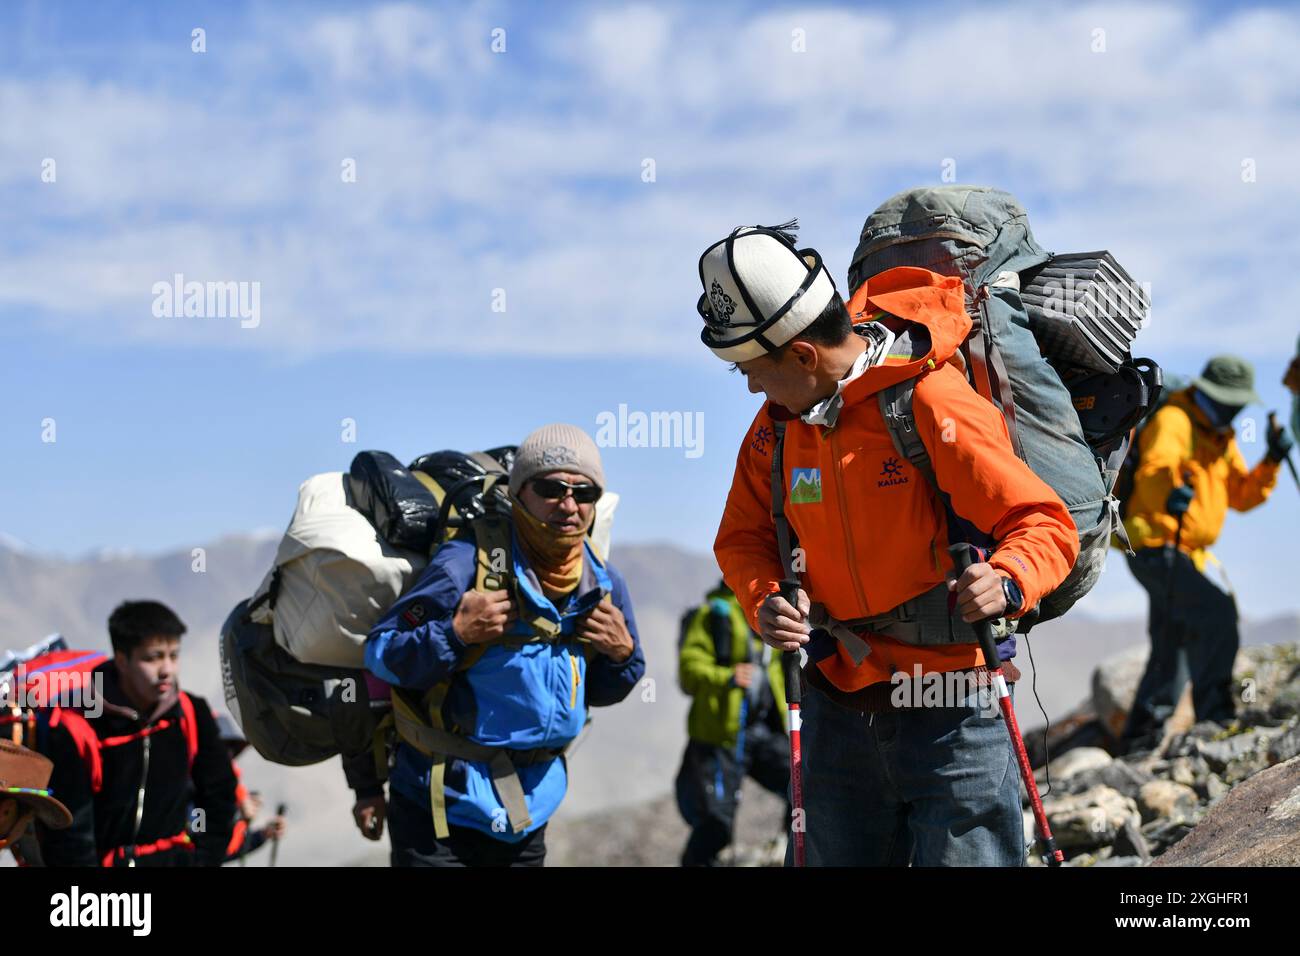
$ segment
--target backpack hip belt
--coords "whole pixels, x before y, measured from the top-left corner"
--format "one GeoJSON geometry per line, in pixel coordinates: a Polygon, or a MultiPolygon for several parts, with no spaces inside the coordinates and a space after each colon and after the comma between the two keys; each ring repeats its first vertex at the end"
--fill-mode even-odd
{"type": "Polygon", "coordinates": [[[161,838],[150,843],[115,847],[104,855],[101,861],[102,867],[113,867],[123,863],[128,866],[133,866],[136,859],[173,849],[184,849],[192,852],[195,848],[187,832],[183,831],[175,836],[161,838]]]}
{"type": "Polygon", "coordinates": [[[977,639],[972,628],[964,626],[954,628],[949,609],[949,592],[945,581],[884,613],[847,621],[835,620],[820,603],[812,603],[809,618],[811,626],[824,629],[843,644],[857,663],[870,654],[870,648],[860,635],[865,632],[886,636],[914,646],[927,646],[976,643],[977,639]],[[857,643],[862,645],[861,657],[857,656],[857,643]]]}
{"type": "Polygon", "coordinates": [[[523,750],[483,745],[441,728],[432,727],[413,716],[406,701],[395,693],[393,714],[395,727],[401,739],[433,761],[430,777],[430,794],[436,837],[445,840],[449,835],[446,807],[445,786],[446,760],[450,758],[486,763],[490,767],[495,788],[505,808],[513,833],[523,833],[532,823],[516,768],[545,762],[565,754],[567,748],[538,748],[523,750]]]}

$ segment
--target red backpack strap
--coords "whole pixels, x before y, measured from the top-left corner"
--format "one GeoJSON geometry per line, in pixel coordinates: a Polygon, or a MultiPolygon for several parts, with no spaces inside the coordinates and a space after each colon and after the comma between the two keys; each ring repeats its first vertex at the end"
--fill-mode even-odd
{"type": "Polygon", "coordinates": [[[50,713],[48,725],[51,728],[62,726],[73,742],[87,770],[90,780],[92,792],[98,794],[103,786],[103,772],[101,752],[101,742],[97,734],[84,715],[77,711],[63,708],[54,708],[50,713]]]}
{"type": "Polygon", "coordinates": [[[188,760],[187,769],[192,770],[193,765],[199,748],[199,738],[194,705],[192,699],[182,690],[179,694],[179,702],[182,710],[181,727],[186,739],[188,760]]]}

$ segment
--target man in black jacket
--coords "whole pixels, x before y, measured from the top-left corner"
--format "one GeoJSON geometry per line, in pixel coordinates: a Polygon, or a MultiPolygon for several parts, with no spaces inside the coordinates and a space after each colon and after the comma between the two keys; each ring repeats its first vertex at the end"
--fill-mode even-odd
{"type": "Polygon", "coordinates": [[[40,829],[42,854],[47,865],[123,865],[132,866],[221,865],[229,841],[236,808],[234,772],[207,701],[179,689],[180,638],[187,628],[167,606],[153,601],[124,602],[111,615],[108,624],[114,655],[92,673],[93,700],[49,708],[42,716],[41,748],[55,763],[50,785],[74,816],[72,826],[63,830],[40,829]]]}

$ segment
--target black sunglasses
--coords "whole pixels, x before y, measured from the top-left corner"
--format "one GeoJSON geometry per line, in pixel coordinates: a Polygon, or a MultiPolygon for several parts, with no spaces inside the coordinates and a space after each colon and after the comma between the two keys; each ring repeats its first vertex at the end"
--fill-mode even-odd
{"type": "Polygon", "coordinates": [[[580,484],[571,484],[558,479],[548,478],[534,478],[531,483],[534,491],[541,497],[548,500],[562,500],[571,492],[576,504],[588,504],[596,502],[602,495],[603,491],[600,486],[588,483],[580,484]]]}

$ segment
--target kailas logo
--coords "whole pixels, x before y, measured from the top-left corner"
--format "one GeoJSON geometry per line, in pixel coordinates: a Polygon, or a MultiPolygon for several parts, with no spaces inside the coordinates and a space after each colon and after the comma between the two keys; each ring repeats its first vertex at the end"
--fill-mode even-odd
{"type": "Polygon", "coordinates": [[[815,503],[822,501],[822,490],[820,470],[816,468],[796,468],[792,470],[790,502],[794,504],[815,503]]]}
{"type": "Polygon", "coordinates": [[[774,434],[771,428],[765,425],[760,425],[755,430],[751,438],[751,446],[756,452],[765,456],[767,455],[767,445],[774,440],[774,434]]]}
{"type": "Polygon", "coordinates": [[[896,457],[884,460],[880,475],[884,479],[877,482],[878,487],[886,487],[908,483],[909,479],[902,474],[902,462],[896,457]]]}

